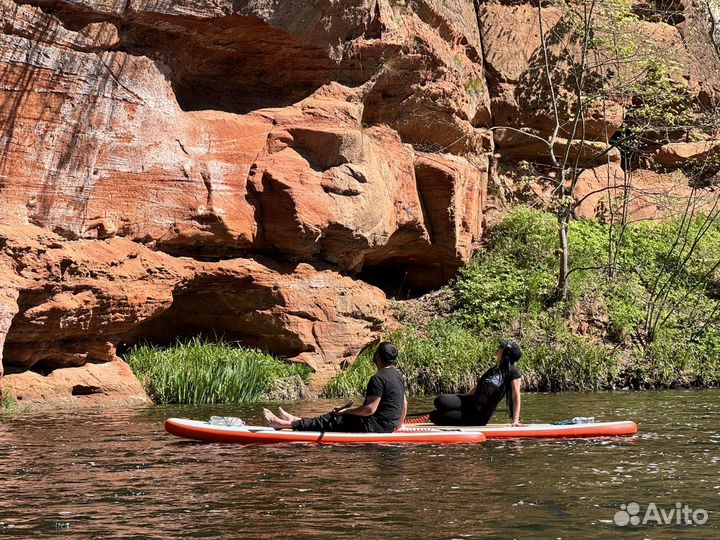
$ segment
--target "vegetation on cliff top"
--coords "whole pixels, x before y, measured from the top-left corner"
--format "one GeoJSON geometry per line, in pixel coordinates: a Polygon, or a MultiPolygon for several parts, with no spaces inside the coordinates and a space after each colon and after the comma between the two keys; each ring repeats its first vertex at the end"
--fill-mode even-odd
{"type": "Polygon", "coordinates": [[[157,403],[170,404],[180,403],[187,404],[246,403],[262,400],[298,399],[302,395],[310,374],[310,368],[303,364],[292,364],[278,360],[258,350],[234,347],[226,343],[209,343],[196,339],[166,349],[144,345],[134,348],[127,356],[126,360],[145,387],[146,391],[157,403]]]}
{"type": "MultiPolygon", "coordinates": [[[[717,104],[708,104],[683,79],[684,71],[678,60],[680,52],[667,42],[650,37],[645,30],[646,19],[669,21],[679,15],[683,21],[682,6],[662,6],[649,3],[640,10],[629,0],[575,2],[557,1],[536,4],[539,55],[538,76],[531,84],[538,94],[538,108],[543,107],[554,124],[548,133],[533,133],[511,126],[493,126],[534,138],[534,143],[544,146],[545,160],[538,156],[532,166],[535,179],[552,187],[546,209],[555,216],[558,256],[553,258],[556,269],[553,295],[543,297],[546,304],[569,302],[572,264],[570,225],[585,198],[578,196],[577,189],[585,172],[604,165],[607,184],[595,193],[605,193],[611,224],[608,236],[611,240],[616,226],[624,230],[632,197],[634,171],[639,168],[661,169],[663,164],[657,161],[657,150],[670,142],[706,141],[706,150],[685,161],[682,168],[685,176],[679,183],[692,187],[688,208],[692,207],[698,190],[718,183],[718,148],[714,143],[720,131],[720,117],[717,104]],[[564,138],[575,141],[582,148],[588,143],[600,143],[604,148],[593,159],[591,147],[574,153],[571,144],[557,145],[564,138]],[[617,130],[605,115],[614,107],[621,107],[623,119],[617,130]],[[606,126],[594,134],[588,129],[598,118],[598,110],[606,126]],[[622,171],[611,175],[612,153],[621,159],[622,171]],[[555,24],[548,15],[554,11],[561,19],[555,24]]],[[[710,39],[720,55],[715,38],[715,22],[711,4],[698,8],[710,10],[710,39]]],[[[709,212],[718,214],[717,202],[709,212]]]]}
{"type": "MultiPolygon", "coordinates": [[[[554,215],[527,208],[518,208],[490,231],[488,247],[477,254],[440,299],[447,304],[434,311],[441,314],[426,318],[412,309],[416,300],[397,304],[398,317],[407,326],[388,335],[400,348],[399,366],[405,373],[411,394],[468,391],[476,378],[493,360],[498,337],[509,336],[521,343],[524,353],[521,365],[526,388],[540,391],[720,386],[720,223],[697,218],[688,223],[682,220],[664,223],[645,222],[629,225],[612,255],[614,262],[611,273],[607,267],[609,224],[580,220],[571,222],[571,254],[576,270],[570,274],[568,301],[547,303],[554,293],[557,250],[557,226],[554,215]],[[691,254],[673,248],[679,233],[695,238],[701,227],[707,228],[691,254]]],[[[329,398],[361,392],[373,368],[369,357],[363,357],[331,381],[324,392],[329,398]]]]}

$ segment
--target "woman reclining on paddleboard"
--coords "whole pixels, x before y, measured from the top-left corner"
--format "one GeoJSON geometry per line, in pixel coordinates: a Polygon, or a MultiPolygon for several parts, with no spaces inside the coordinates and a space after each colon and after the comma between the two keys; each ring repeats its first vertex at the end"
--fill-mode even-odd
{"type": "Polygon", "coordinates": [[[505,397],[513,426],[520,426],[521,393],[521,375],[514,364],[521,359],[522,352],[518,344],[502,339],[496,353],[497,363],[483,374],[469,394],[444,394],[437,397],[434,402],[435,410],[430,413],[430,421],[439,425],[468,426],[484,426],[488,423],[500,401],[505,397]]]}
{"type": "Polygon", "coordinates": [[[263,409],[264,416],[269,425],[277,430],[289,428],[296,431],[343,432],[366,432],[391,433],[401,426],[405,418],[407,407],[405,396],[405,384],[403,378],[394,365],[397,360],[397,348],[391,342],[382,342],[373,356],[377,371],[368,382],[365,401],[362,406],[351,408],[337,408],[331,412],[314,418],[301,418],[290,414],[279,408],[282,418],[275,415],[267,409],[263,409]]]}

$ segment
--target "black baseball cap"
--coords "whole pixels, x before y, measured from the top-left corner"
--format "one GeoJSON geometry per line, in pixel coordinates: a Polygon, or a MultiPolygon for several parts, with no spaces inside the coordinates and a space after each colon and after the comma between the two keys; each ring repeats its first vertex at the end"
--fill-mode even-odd
{"type": "Polygon", "coordinates": [[[522,355],[522,351],[519,345],[512,341],[501,339],[499,342],[499,346],[503,351],[503,358],[507,359],[509,363],[513,364],[519,361],[522,355]]]}

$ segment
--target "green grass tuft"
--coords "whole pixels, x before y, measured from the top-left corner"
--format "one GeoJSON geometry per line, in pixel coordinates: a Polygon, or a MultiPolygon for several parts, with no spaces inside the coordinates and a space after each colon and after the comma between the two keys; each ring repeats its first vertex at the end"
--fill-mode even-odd
{"type": "Polygon", "coordinates": [[[295,399],[299,398],[310,375],[310,370],[306,365],[283,362],[257,350],[233,347],[225,343],[207,343],[197,339],[165,349],[149,346],[139,346],[131,350],[126,360],[145,387],[147,392],[159,404],[200,404],[245,403],[266,399],[270,400],[295,399]]]}
{"type": "Polygon", "coordinates": [[[19,409],[17,400],[12,396],[4,392],[0,391],[1,394],[0,399],[0,413],[5,413],[9,414],[16,413],[19,409]]]}

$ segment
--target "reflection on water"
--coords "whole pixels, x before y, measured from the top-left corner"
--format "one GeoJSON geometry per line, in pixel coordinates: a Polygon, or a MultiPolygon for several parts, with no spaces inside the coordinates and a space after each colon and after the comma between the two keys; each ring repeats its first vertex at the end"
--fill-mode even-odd
{"type": "MultiPolygon", "coordinates": [[[[720,391],[675,391],[604,394],[526,395],[523,421],[555,421],[576,416],[595,416],[602,420],[635,418],[641,431],[637,437],[613,439],[493,441],[477,446],[242,446],[186,442],[165,434],[162,423],[167,416],[206,418],[213,414],[236,415],[258,423],[261,407],[166,407],[120,412],[102,411],[20,415],[0,421],[0,537],[17,538],[329,538],[486,538],[490,537],[551,538],[716,538],[720,519],[717,512],[720,499],[720,391]],[[621,504],[634,501],[672,509],[677,501],[711,512],[706,526],[616,527],[611,520],[621,504]]],[[[315,401],[288,407],[305,414],[327,411],[331,402],[315,401]]],[[[430,400],[412,402],[411,410],[426,410],[430,400]]]]}

